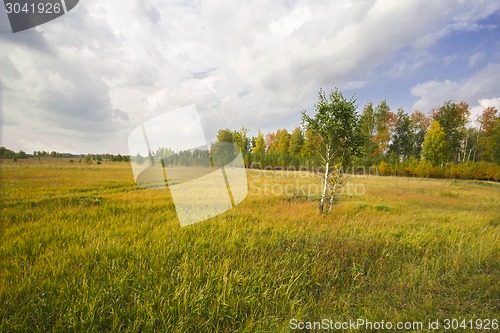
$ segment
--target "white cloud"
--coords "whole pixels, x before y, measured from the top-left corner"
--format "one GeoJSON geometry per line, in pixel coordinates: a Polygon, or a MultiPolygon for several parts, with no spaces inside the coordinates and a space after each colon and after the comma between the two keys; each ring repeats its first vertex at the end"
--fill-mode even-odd
{"type": "Polygon", "coordinates": [[[441,81],[428,81],[417,85],[411,88],[411,94],[419,98],[412,108],[426,112],[448,100],[452,100],[458,102],[464,100],[468,102],[471,106],[472,115],[471,119],[476,119],[478,114],[487,106],[497,106],[500,99],[500,92],[497,87],[500,87],[500,63],[489,64],[473,75],[460,81],[453,81],[449,80],[441,81]]]}
{"type": "Polygon", "coordinates": [[[453,9],[450,14],[451,14],[441,27],[419,37],[414,44],[415,47],[425,49],[433,45],[446,36],[454,32],[466,31],[473,32],[477,32],[483,30],[492,30],[497,28],[499,26],[490,24],[485,25],[476,23],[481,19],[486,17],[498,11],[500,6],[498,2],[492,1],[469,1],[468,0],[455,2],[454,4],[446,3],[446,5],[453,9]]]}
{"type": "Polygon", "coordinates": [[[477,101],[479,104],[472,107],[471,108],[471,121],[472,119],[474,125],[477,126],[480,124],[477,121],[478,117],[482,114],[485,109],[489,107],[494,107],[498,110],[500,110],[500,97],[496,97],[498,98],[487,98],[481,99],[477,101]]]}
{"type": "MultiPolygon", "coordinates": [[[[382,64],[391,63],[387,76],[394,78],[409,76],[421,70],[433,57],[426,49],[453,31],[492,29],[477,22],[500,8],[498,1],[459,1],[452,5],[446,0],[405,2],[388,0],[369,1],[347,0],[313,3],[304,0],[288,1],[255,1],[243,3],[227,0],[173,1],[148,0],[107,1],[89,0],[80,3],[69,14],[33,30],[13,35],[1,33],[0,66],[2,74],[3,143],[16,149],[22,148],[35,132],[40,143],[48,147],[59,137],[58,145],[81,151],[126,151],[126,140],[129,131],[140,123],[161,113],[195,103],[210,138],[221,127],[237,128],[244,126],[253,130],[298,125],[300,111],[314,104],[319,86],[328,89],[335,85],[342,89],[351,90],[370,87],[369,73],[382,64]]],[[[464,82],[436,81],[416,86],[412,91],[424,106],[461,87],[464,82]]],[[[489,86],[485,75],[474,82],[482,87],[489,86]]],[[[477,97],[471,92],[475,99],[497,97],[488,95],[477,97]]],[[[470,61],[478,66],[480,58],[470,61]]],[[[476,91],[472,85],[467,89],[476,91]]]]}

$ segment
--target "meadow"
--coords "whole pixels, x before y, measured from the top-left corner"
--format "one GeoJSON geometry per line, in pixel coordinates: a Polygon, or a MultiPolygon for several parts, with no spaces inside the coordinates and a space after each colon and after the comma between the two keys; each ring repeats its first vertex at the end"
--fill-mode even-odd
{"type": "Polygon", "coordinates": [[[290,332],[290,320],[317,321],[326,318],[338,321],[360,318],[376,321],[421,321],[455,319],[497,319],[500,312],[500,267],[499,263],[500,183],[486,181],[367,176],[349,178],[353,191],[346,191],[327,216],[318,214],[317,194],[305,193],[320,183],[320,179],[305,173],[247,170],[250,194],[239,206],[210,220],[181,228],[168,190],[140,189],[135,184],[129,164],[124,162],[82,163],[65,159],[31,159],[15,161],[1,161],[0,278],[0,332],[64,332],[79,331],[154,332],[290,332]]]}

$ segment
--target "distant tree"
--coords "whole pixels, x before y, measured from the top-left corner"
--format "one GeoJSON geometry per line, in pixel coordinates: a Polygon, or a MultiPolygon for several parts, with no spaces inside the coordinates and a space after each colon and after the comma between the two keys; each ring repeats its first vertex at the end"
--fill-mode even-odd
{"type": "Polygon", "coordinates": [[[24,159],[28,158],[28,155],[22,150],[20,150],[16,155],[17,158],[24,159]]]}
{"type": "Polygon", "coordinates": [[[255,167],[261,168],[265,164],[266,148],[266,144],[264,134],[259,130],[256,137],[253,137],[251,141],[252,143],[251,156],[252,162],[252,166],[255,167]]]}
{"type": "Polygon", "coordinates": [[[276,154],[277,162],[278,166],[287,167],[290,161],[288,153],[289,147],[290,135],[286,129],[278,129],[276,132],[276,148],[274,153],[276,154]]]}
{"type": "Polygon", "coordinates": [[[11,150],[6,148],[7,147],[0,147],[0,158],[7,159],[13,158],[17,155],[16,154],[15,152],[11,150]]]}
{"type": "Polygon", "coordinates": [[[218,133],[216,138],[217,142],[228,142],[235,143],[236,139],[237,141],[236,135],[236,131],[228,129],[220,129],[218,133]]]}
{"type": "Polygon", "coordinates": [[[259,130],[256,137],[254,138],[254,142],[252,150],[252,153],[259,154],[257,153],[264,154],[266,151],[266,144],[265,139],[263,133],[259,130]]]}
{"type": "Polygon", "coordinates": [[[473,127],[465,128],[464,133],[464,140],[462,148],[462,152],[461,161],[467,162],[473,160],[471,161],[475,161],[477,152],[478,140],[480,136],[480,133],[478,129],[473,127]]]}
{"type": "Polygon", "coordinates": [[[498,111],[495,107],[489,107],[484,110],[482,114],[478,119],[480,124],[478,145],[480,150],[481,158],[487,161],[493,161],[493,154],[496,145],[500,144],[497,139],[498,125],[500,115],[498,111]]]}
{"type": "Polygon", "coordinates": [[[392,138],[390,146],[389,151],[396,156],[399,161],[406,160],[411,156],[412,152],[412,129],[411,131],[412,123],[410,117],[404,110],[398,109],[395,122],[394,127],[392,134],[392,138]]]}
{"type": "Polygon", "coordinates": [[[376,132],[371,141],[375,144],[376,148],[371,157],[384,156],[388,152],[390,140],[391,140],[391,132],[393,124],[395,120],[395,114],[390,111],[390,108],[384,99],[376,108],[374,113],[375,125],[375,130],[376,132]]]}
{"type": "Polygon", "coordinates": [[[265,151],[269,154],[273,154],[277,153],[277,147],[276,134],[272,132],[268,133],[267,133],[265,137],[265,144],[267,148],[267,151],[265,151]]]}
{"type": "Polygon", "coordinates": [[[372,157],[377,147],[375,142],[373,140],[375,133],[375,116],[372,102],[368,102],[365,106],[361,115],[360,122],[360,131],[363,141],[363,149],[364,155],[368,158],[372,157]]]}
{"type": "Polygon", "coordinates": [[[492,161],[495,163],[500,164],[500,118],[497,117],[495,121],[492,133],[492,143],[493,141],[492,148],[492,161]]]}
{"type": "Polygon", "coordinates": [[[411,124],[411,128],[412,134],[411,132],[412,146],[412,156],[416,159],[420,159],[421,157],[422,146],[427,130],[429,127],[431,122],[429,117],[424,115],[421,111],[415,110],[410,116],[411,124]]]}
{"type": "Polygon", "coordinates": [[[433,119],[439,122],[445,133],[449,149],[447,153],[447,161],[452,161],[455,163],[462,161],[465,134],[465,130],[470,114],[469,105],[464,101],[457,104],[451,101],[445,102],[445,103],[435,111],[434,110],[433,119]]]}
{"type": "MultiPolygon", "coordinates": [[[[324,165],[323,186],[319,207],[320,213],[325,213],[325,201],[329,185],[335,189],[337,181],[332,182],[332,173],[337,174],[339,166],[347,165],[353,156],[359,156],[361,150],[362,142],[359,130],[359,119],[356,112],[357,106],[353,96],[349,101],[343,96],[340,90],[336,89],[330,93],[329,99],[321,88],[319,91],[318,102],[315,106],[315,113],[313,117],[308,116],[305,110],[302,113],[302,122],[304,127],[319,134],[322,139],[320,153],[324,165]]],[[[334,191],[331,191],[330,210],[333,202],[334,191]]]]}
{"type": "MultiPolygon", "coordinates": [[[[217,142],[220,143],[226,142],[227,143],[234,143],[239,145],[241,150],[247,150],[248,146],[248,141],[247,143],[244,139],[243,141],[239,132],[235,130],[225,129],[223,129],[218,132],[216,139],[217,142]]],[[[245,134],[246,136],[246,131],[245,134]]]]}
{"type": "Polygon", "coordinates": [[[423,144],[423,158],[431,163],[436,166],[441,165],[447,160],[447,153],[449,149],[449,144],[446,138],[446,134],[440,124],[437,120],[433,120],[428,131],[425,136],[423,144]]]}
{"type": "Polygon", "coordinates": [[[235,139],[236,137],[235,143],[237,143],[241,150],[243,157],[246,162],[244,163],[246,164],[249,152],[250,152],[250,141],[248,137],[247,138],[248,130],[248,129],[244,127],[243,126],[240,130],[235,132],[235,139]]]}
{"type": "Polygon", "coordinates": [[[320,155],[320,147],[322,144],[323,139],[321,137],[318,133],[310,128],[306,128],[304,138],[304,142],[300,154],[303,159],[309,160],[314,157],[320,155]]]}
{"type": "Polygon", "coordinates": [[[290,135],[286,129],[278,129],[276,132],[276,153],[280,155],[283,155],[288,154],[290,135]]]}
{"type": "Polygon", "coordinates": [[[237,144],[240,148],[244,161],[246,166],[249,166],[250,141],[247,136],[248,131],[249,130],[243,127],[238,131],[226,129],[220,130],[217,135],[216,139],[218,143],[226,142],[227,143],[233,143],[237,144]]]}
{"type": "Polygon", "coordinates": [[[295,157],[299,157],[304,143],[304,136],[301,129],[297,126],[293,131],[290,136],[288,153],[292,156],[295,157]]]}

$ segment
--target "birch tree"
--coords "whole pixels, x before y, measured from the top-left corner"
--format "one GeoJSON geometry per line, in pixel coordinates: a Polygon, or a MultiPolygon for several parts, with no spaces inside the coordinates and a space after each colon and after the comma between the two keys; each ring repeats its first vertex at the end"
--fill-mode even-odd
{"type": "Polygon", "coordinates": [[[354,97],[348,100],[343,96],[340,90],[336,89],[330,93],[328,97],[321,88],[318,94],[318,101],[315,107],[315,113],[313,117],[308,116],[305,110],[302,113],[302,123],[305,129],[313,131],[318,134],[321,138],[320,156],[323,163],[323,167],[322,180],[323,184],[319,208],[321,213],[331,210],[332,199],[329,210],[325,210],[325,201],[327,198],[327,193],[331,196],[334,194],[326,192],[329,188],[336,186],[331,184],[332,179],[338,181],[338,168],[347,165],[352,156],[359,156],[362,140],[359,129],[359,117],[356,112],[357,106],[354,97]]]}

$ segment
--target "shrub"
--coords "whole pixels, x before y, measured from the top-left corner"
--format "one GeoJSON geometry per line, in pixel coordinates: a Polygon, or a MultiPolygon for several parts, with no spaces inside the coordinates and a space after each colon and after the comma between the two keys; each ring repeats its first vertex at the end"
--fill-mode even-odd
{"type": "Polygon", "coordinates": [[[412,176],[421,177],[457,179],[474,179],[481,180],[500,181],[500,165],[488,162],[470,162],[459,164],[449,164],[442,166],[433,166],[431,162],[423,160],[423,161],[410,160],[400,163],[396,166],[392,166],[383,160],[378,166],[372,166],[372,170],[378,168],[379,174],[383,176],[392,175],[412,176]]]}
{"type": "Polygon", "coordinates": [[[382,161],[378,166],[379,174],[383,176],[387,176],[392,174],[391,171],[390,165],[385,161],[382,161]]]}

